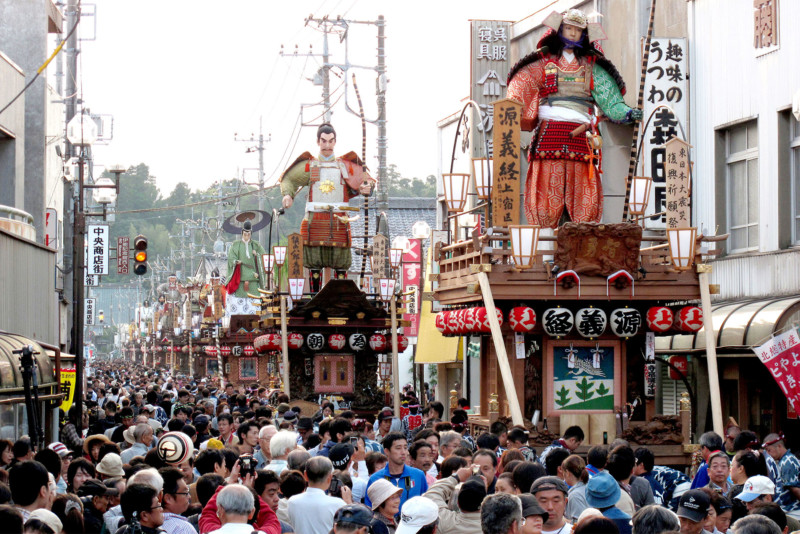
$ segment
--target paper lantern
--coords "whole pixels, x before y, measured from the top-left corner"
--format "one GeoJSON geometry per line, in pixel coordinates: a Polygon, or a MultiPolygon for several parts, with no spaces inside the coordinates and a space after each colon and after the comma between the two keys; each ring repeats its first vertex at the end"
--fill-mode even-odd
{"type": "Polygon", "coordinates": [[[513,331],[517,332],[526,333],[532,331],[536,324],[536,314],[534,310],[526,306],[519,306],[511,309],[508,317],[509,323],[513,331]]]}
{"type": "Polygon", "coordinates": [[[297,332],[293,332],[288,334],[287,343],[289,349],[297,350],[302,348],[304,341],[303,335],[297,332]]]}
{"type": "Polygon", "coordinates": [[[577,311],[575,315],[575,327],[581,336],[587,338],[596,338],[604,333],[607,323],[607,315],[602,309],[596,308],[582,308],[577,311]]]}
{"type": "Polygon", "coordinates": [[[554,337],[559,337],[566,336],[572,329],[575,322],[575,318],[570,310],[563,308],[551,308],[544,311],[542,318],[542,324],[543,328],[548,335],[554,337]]]}
{"type": "Polygon", "coordinates": [[[452,335],[457,335],[457,310],[451,310],[446,312],[447,316],[447,334],[452,335]]]}
{"type": "MultiPolygon", "coordinates": [[[[477,333],[491,333],[491,327],[488,318],[488,313],[486,307],[477,307],[475,310],[475,327],[477,333]]],[[[503,315],[501,310],[496,308],[496,313],[499,325],[503,325],[503,315]]]]}
{"type": "Polygon", "coordinates": [[[350,335],[348,342],[351,349],[355,351],[361,351],[365,349],[368,345],[366,335],[362,333],[355,333],[350,335]]]}
{"type": "Polygon", "coordinates": [[[444,335],[446,327],[445,320],[445,312],[440,312],[436,314],[435,321],[435,326],[438,331],[444,335]]]}
{"type": "Polygon", "coordinates": [[[646,317],[648,327],[651,331],[661,333],[668,331],[672,327],[674,320],[674,314],[670,308],[663,306],[655,306],[648,309],[646,317]]]}
{"type": "Polygon", "coordinates": [[[310,333],[306,338],[306,344],[310,350],[317,351],[321,350],[324,346],[325,342],[324,336],[320,333],[310,333]]]}
{"type": "Polygon", "coordinates": [[[246,356],[252,356],[256,354],[255,348],[251,345],[247,345],[243,347],[243,354],[246,356]]]}
{"type": "Polygon", "coordinates": [[[254,339],[253,345],[255,350],[260,353],[266,352],[271,350],[275,350],[273,347],[273,337],[276,335],[271,333],[259,336],[254,339]]]}
{"type": "Polygon", "coordinates": [[[331,334],[328,338],[328,343],[329,347],[333,350],[340,350],[344,348],[346,341],[346,337],[342,334],[331,334]]]}
{"type": "Polygon", "coordinates": [[[194,446],[189,436],[182,432],[167,432],[160,437],[157,443],[156,448],[157,456],[164,462],[171,465],[179,465],[194,454],[194,446]]]}
{"type": "Polygon", "coordinates": [[[638,333],[642,323],[642,318],[640,313],[637,309],[629,308],[619,308],[612,311],[610,317],[610,324],[612,332],[618,337],[627,338],[634,336],[638,333]]]}
{"type": "Polygon", "coordinates": [[[209,356],[216,356],[218,350],[216,346],[212,345],[208,345],[204,347],[204,352],[209,356]]]}
{"type": "Polygon", "coordinates": [[[185,354],[187,354],[189,351],[189,346],[187,345],[185,345],[181,347],[181,352],[185,354]]]}
{"type": "Polygon", "coordinates": [[[403,335],[398,335],[397,338],[398,351],[399,353],[403,352],[407,349],[409,345],[409,341],[407,337],[403,335]]]}
{"type": "Polygon", "coordinates": [[[696,306],[686,306],[681,308],[677,317],[676,318],[679,330],[686,332],[698,332],[703,326],[703,312],[701,308],[696,306]]]}
{"type": "Polygon", "coordinates": [[[465,310],[464,319],[464,330],[467,334],[471,333],[476,332],[477,328],[475,316],[476,308],[470,307],[465,310]]]}
{"type": "Polygon", "coordinates": [[[220,352],[222,356],[230,356],[232,352],[231,347],[227,345],[224,345],[220,347],[220,352]]]}
{"type": "Polygon", "coordinates": [[[455,315],[456,319],[455,320],[456,328],[455,332],[457,335],[461,335],[465,334],[465,322],[464,318],[466,310],[464,309],[456,310],[455,315]]]}
{"type": "Polygon", "coordinates": [[[372,335],[369,339],[369,345],[372,350],[377,353],[381,353],[385,352],[387,345],[387,341],[385,336],[377,333],[372,335]]]}

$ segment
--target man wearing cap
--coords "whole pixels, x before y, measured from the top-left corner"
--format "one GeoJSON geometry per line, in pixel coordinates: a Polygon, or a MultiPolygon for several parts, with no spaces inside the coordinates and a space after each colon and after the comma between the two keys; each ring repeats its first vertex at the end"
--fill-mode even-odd
{"type": "Polygon", "coordinates": [[[530,489],[530,493],[534,495],[543,509],[547,512],[548,516],[543,525],[542,534],[569,534],[572,527],[564,518],[564,514],[568,500],[568,487],[565,482],[558,478],[553,476],[545,476],[535,480],[530,489]]]}
{"type": "Polygon", "coordinates": [[[782,484],[777,501],[786,514],[796,519],[800,519],[800,462],[796,456],[786,448],[783,434],[772,433],[765,437],[764,450],[778,463],[780,478],[782,484]]]}
{"type": "Polygon", "coordinates": [[[682,534],[700,534],[703,530],[704,523],[707,517],[711,501],[707,494],[703,490],[694,489],[686,492],[681,496],[677,512],[680,522],[682,534]]]}
{"type": "Polygon", "coordinates": [[[89,479],[78,489],[78,495],[83,503],[84,509],[84,525],[86,534],[99,534],[103,528],[103,515],[108,509],[108,496],[119,494],[116,489],[108,488],[99,479],[89,479]]]}
{"type": "MultiPolygon", "coordinates": [[[[333,446],[330,450],[329,457],[334,469],[339,470],[346,473],[350,473],[350,467],[355,459],[359,457],[363,458],[363,451],[358,451],[348,442],[344,441],[333,446]]],[[[358,503],[363,502],[367,492],[367,479],[360,477],[351,477],[352,483],[352,501],[358,503]]]]}
{"type": "Polygon", "coordinates": [[[372,514],[366,506],[359,504],[351,504],[341,508],[335,513],[333,530],[334,534],[368,534],[371,532],[372,518],[372,514]]]}
{"type": "Polygon", "coordinates": [[[600,472],[589,480],[587,484],[586,495],[586,499],[587,503],[590,507],[598,509],[604,517],[608,518],[616,524],[621,534],[631,534],[631,528],[630,523],[631,517],[616,506],[621,494],[620,486],[615,478],[607,472],[600,472]]]}
{"type": "Polygon", "coordinates": [[[99,479],[103,480],[116,477],[124,477],[125,473],[123,469],[123,463],[119,454],[113,453],[107,453],[97,465],[96,470],[99,479]]]}
{"type": "Polygon", "coordinates": [[[441,534],[472,534],[481,532],[481,518],[480,513],[481,503],[487,494],[485,480],[477,475],[473,475],[472,467],[462,467],[451,476],[436,482],[424,495],[436,504],[439,510],[440,521],[438,529],[441,534]],[[457,501],[458,511],[450,510],[449,505],[453,493],[460,483],[457,501]]]}
{"type": "Polygon", "coordinates": [[[423,496],[419,496],[409,499],[401,509],[400,521],[394,534],[434,534],[438,531],[439,513],[439,508],[434,502],[423,496]]]}
{"type": "MultiPolygon", "coordinates": [[[[423,495],[428,489],[427,481],[424,474],[421,470],[405,465],[408,457],[408,446],[404,435],[399,432],[391,432],[383,439],[384,453],[387,457],[388,461],[384,468],[374,473],[369,479],[368,487],[377,479],[382,478],[403,489],[401,496],[401,513],[404,503],[413,497],[423,495]]],[[[368,495],[365,504],[371,506],[368,495]]]]}
{"type": "Polygon", "coordinates": [[[42,509],[38,509],[33,512],[28,519],[37,519],[52,529],[55,534],[60,534],[63,529],[63,524],[57,515],[48,510],[42,509]]]}
{"type": "Polygon", "coordinates": [[[748,511],[749,511],[760,505],[773,502],[773,498],[775,491],[775,486],[769,477],[761,475],[756,475],[748,478],[743,486],[742,491],[735,498],[745,503],[748,511]]]}
{"type": "Polygon", "coordinates": [[[313,433],[313,428],[314,426],[312,418],[308,417],[300,417],[296,425],[296,430],[298,434],[298,438],[297,443],[302,444],[307,438],[309,434],[313,433]]]}

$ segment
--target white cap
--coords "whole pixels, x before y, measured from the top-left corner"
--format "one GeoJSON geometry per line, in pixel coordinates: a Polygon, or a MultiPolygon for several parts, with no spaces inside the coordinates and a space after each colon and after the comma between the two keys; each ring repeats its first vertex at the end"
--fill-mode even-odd
{"type": "Polygon", "coordinates": [[[394,534],[415,534],[422,528],[435,522],[439,516],[438,506],[429,498],[422,496],[418,496],[410,499],[403,504],[400,513],[401,519],[394,534]]]}
{"type": "Polygon", "coordinates": [[[773,495],[775,492],[775,485],[770,478],[762,475],[757,475],[747,479],[740,494],[736,496],[736,498],[745,502],[750,502],[762,495],[773,495]]]}
{"type": "Polygon", "coordinates": [[[29,519],[37,519],[47,525],[57,534],[63,531],[62,523],[57,515],[50,511],[45,509],[38,509],[30,514],[29,519]]]}

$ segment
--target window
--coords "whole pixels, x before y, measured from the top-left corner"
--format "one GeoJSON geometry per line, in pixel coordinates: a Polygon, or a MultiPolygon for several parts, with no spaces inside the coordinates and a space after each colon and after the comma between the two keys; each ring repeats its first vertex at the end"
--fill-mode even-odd
{"type": "Polygon", "coordinates": [[[758,144],[758,129],[756,121],[734,126],[725,132],[725,151],[726,157],[725,182],[727,197],[727,226],[731,235],[730,244],[732,253],[744,252],[758,249],[759,239],[758,144]]]}
{"type": "Polygon", "coordinates": [[[800,122],[795,119],[794,115],[790,115],[790,156],[792,192],[792,242],[797,245],[800,244],[800,122]]]}

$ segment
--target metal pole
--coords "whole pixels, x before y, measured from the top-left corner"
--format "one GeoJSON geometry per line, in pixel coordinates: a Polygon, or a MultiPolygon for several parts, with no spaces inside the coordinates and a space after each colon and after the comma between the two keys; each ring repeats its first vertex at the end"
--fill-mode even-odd
{"type": "Polygon", "coordinates": [[[329,48],[328,43],[327,21],[323,21],[323,67],[323,97],[325,113],[324,114],[324,122],[330,123],[331,119],[330,88],[329,48]]]}
{"type": "MultiPolygon", "coordinates": [[[[258,209],[263,212],[265,208],[264,205],[265,201],[264,180],[265,182],[264,163],[264,152],[265,148],[262,124],[262,117],[259,117],[259,124],[258,153],[259,161],[259,182],[258,205],[258,209]]],[[[267,250],[267,254],[271,253],[267,248],[267,235],[266,237],[262,231],[261,237],[259,240],[261,245],[267,250]]]]}
{"type": "Polygon", "coordinates": [[[398,350],[398,329],[396,313],[396,298],[393,294],[390,300],[391,332],[392,342],[392,359],[393,405],[395,416],[399,418],[400,410],[400,396],[399,373],[398,350]]]}
{"type": "Polygon", "coordinates": [[[81,421],[84,385],[84,366],[83,362],[84,344],[83,334],[84,322],[84,274],[85,270],[84,261],[84,242],[85,222],[82,210],[83,180],[83,159],[82,154],[79,160],[79,167],[78,184],[79,196],[75,199],[73,209],[73,330],[75,353],[75,361],[76,379],[75,396],[79,422],[81,421]]]}
{"type": "Polygon", "coordinates": [[[282,377],[284,385],[283,390],[286,395],[290,397],[289,369],[288,346],[288,329],[286,313],[287,312],[286,299],[285,295],[280,297],[281,311],[281,337],[282,351],[283,371],[283,375],[282,377]]]}
{"type": "Polygon", "coordinates": [[[388,209],[389,184],[387,182],[387,141],[385,85],[386,81],[385,50],[385,21],[383,15],[379,15],[377,24],[378,34],[377,74],[378,78],[377,104],[378,112],[378,134],[377,138],[378,160],[378,213],[388,209]]]}

